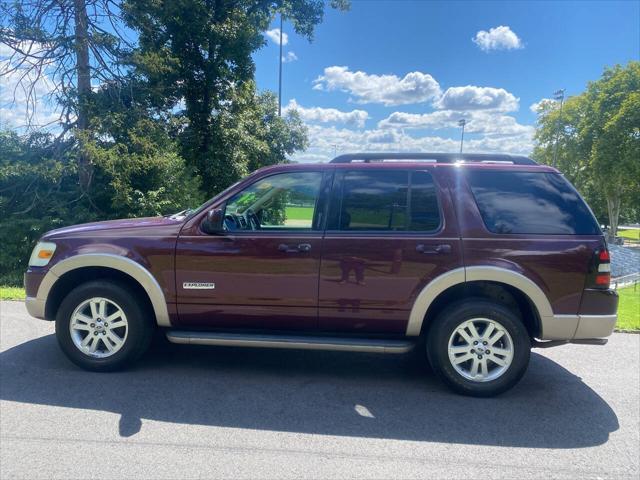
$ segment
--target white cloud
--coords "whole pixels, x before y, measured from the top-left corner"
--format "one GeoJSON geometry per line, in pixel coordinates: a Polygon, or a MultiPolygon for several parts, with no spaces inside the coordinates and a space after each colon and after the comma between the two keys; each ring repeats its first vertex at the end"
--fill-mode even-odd
{"type": "Polygon", "coordinates": [[[427,129],[434,130],[458,127],[458,121],[463,118],[467,121],[465,131],[469,133],[478,133],[488,135],[510,135],[533,134],[534,126],[519,124],[514,117],[502,114],[498,112],[477,111],[465,112],[448,110],[422,114],[414,114],[403,112],[395,112],[378,123],[378,128],[385,129],[427,129]]]}
{"type": "Polygon", "coordinates": [[[507,50],[520,49],[524,47],[522,40],[507,26],[499,26],[494,28],[490,28],[488,32],[484,30],[478,31],[473,41],[475,43],[484,51],[501,50],[507,50]]]}
{"type": "Polygon", "coordinates": [[[282,58],[283,63],[289,63],[298,60],[298,58],[294,51],[290,51],[285,54],[287,55],[283,55],[282,58]]]}
{"type": "MultiPolygon", "coordinates": [[[[273,28],[275,29],[267,30],[264,34],[273,42],[277,45],[281,44],[280,43],[280,29],[278,28],[273,28]]],[[[288,37],[287,33],[283,32],[282,35],[282,44],[287,46],[288,42],[288,37]]]]}
{"type": "MultiPolygon", "coordinates": [[[[310,145],[306,152],[297,152],[291,159],[302,162],[329,161],[334,155],[334,151],[338,154],[351,152],[368,151],[394,152],[398,151],[425,152],[453,152],[458,150],[460,138],[446,138],[432,135],[420,136],[412,136],[401,130],[383,130],[377,129],[356,131],[344,128],[329,127],[316,125],[309,125],[309,137],[310,145]]],[[[533,135],[530,130],[517,135],[508,135],[486,136],[482,138],[465,138],[464,150],[468,152],[530,154],[533,148],[533,135]]]]}
{"type": "Polygon", "coordinates": [[[315,79],[313,89],[331,91],[339,90],[353,95],[358,103],[378,103],[387,106],[418,103],[437,98],[441,95],[441,90],[437,81],[429,74],[418,72],[407,73],[402,79],[395,75],[375,75],[360,71],[353,72],[346,66],[332,66],[324,69],[324,74],[315,79]]]}
{"type": "Polygon", "coordinates": [[[529,107],[532,112],[538,114],[547,109],[555,107],[557,103],[554,99],[543,98],[536,102],[535,102],[529,107]]]}
{"type": "Polygon", "coordinates": [[[363,128],[369,116],[367,112],[363,110],[341,111],[334,108],[311,107],[307,108],[301,106],[293,98],[284,109],[284,112],[295,109],[299,114],[302,119],[306,122],[333,123],[341,123],[355,126],[359,128],[363,128]]]}
{"type": "MultiPolygon", "coordinates": [[[[23,128],[30,124],[32,127],[45,126],[56,123],[59,118],[59,113],[56,109],[56,105],[51,100],[50,95],[54,88],[54,83],[45,71],[38,79],[36,73],[27,71],[30,65],[28,59],[22,68],[14,70],[10,59],[12,51],[9,47],[5,46],[0,49],[0,126],[12,128],[23,128]]],[[[22,48],[33,53],[39,46],[33,44],[22,48]]]]}
{"type": "Polygon", "coordinates": [[[452,87],[448,88],[442,96],[433,105],[440,109],[453,110],[485,110],[516,111],[519,107],[519,99],[512,94],[501,88],[469,86],[452,87]]]}

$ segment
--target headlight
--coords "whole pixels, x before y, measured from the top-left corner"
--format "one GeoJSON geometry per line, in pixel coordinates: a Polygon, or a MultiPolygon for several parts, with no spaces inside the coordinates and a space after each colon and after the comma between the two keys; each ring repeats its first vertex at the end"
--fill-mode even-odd
{"type": "Polygon", "coordinates": [[[56,249],[56,244],[49,242],[38,242],[33,251],[29,261],[29,266],[35,266],[39,267],[46,266],[49,262],[53,255],[56,249]]]}

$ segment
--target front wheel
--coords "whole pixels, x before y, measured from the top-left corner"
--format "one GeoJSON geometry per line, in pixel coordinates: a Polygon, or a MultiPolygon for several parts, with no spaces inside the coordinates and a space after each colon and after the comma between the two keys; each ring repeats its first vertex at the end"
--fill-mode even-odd
{"type": "Polygon", "coordinates": [[[427,352],[432,368],[447,385],[457,392],[468,395],[482,397],[494,396],[511,388],[521,379],[528,365],[531,345],[529,335],[519,316],[501,305],[478,299],[472,299],[457,303],[442,311],[435,320],[429,332],[427,340],[427,352]]]}
{"type": "Polygon", "coordinates": [[[56,337],[61,348],[71,361],[84,369],[96,371],[110,371],[119,369],[133,362],[148,349],[153,330],[147,310],[129,292],[125,286],[118,283],[106,281],[96,281],[82,284],[69,293],[60,306],[56,319],[56,337]]]}

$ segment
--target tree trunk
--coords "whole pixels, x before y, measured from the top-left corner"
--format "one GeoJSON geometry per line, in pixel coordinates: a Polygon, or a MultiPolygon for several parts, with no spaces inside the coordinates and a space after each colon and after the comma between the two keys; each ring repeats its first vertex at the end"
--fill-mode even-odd
{"type": "MultiPolygon", "coordinates": [[[[89,54],[88,23],[86,5],[85,0],[74,0],[75,30],[74,46],[76,54],[77,93],[78,97],[77,118],[77,128],[82,132],[87,130],[89,125],[89,107],[88,103],[91,92],[91,78],[89,54]]],[[[91,179],[91,169],[88,158],[85,151],[81,147],[78,158],[78,170],[80,186],[83,192],[87,191],[90,185],[91,179]]]]}
{"type": "Polygon", "coordinates": [[[606,196],[607,205],[609,221],[608,241],[612,243],[615,239],[617,233],[619,214],[621,200],[620,195],[617,191],[613,193],[608,193],[606,196]]]}

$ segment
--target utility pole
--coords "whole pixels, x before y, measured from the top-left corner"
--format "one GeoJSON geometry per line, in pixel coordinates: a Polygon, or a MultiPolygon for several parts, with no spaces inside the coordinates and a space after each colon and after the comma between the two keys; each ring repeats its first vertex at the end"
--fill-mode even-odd
{"type": "Polygon", "coordinates": [[[555,101],[560,101],[560,109],[556,127],[555,144],[554,148],[553,161],[553,167],[555,168],[557,165],[558,148],[559,138],[559,133],[561,122],[562,113],[565,89],[560,89],[553,93],[555,101]]]}
{"type": "Polygon", "coordinates": [[[283,47],[282,43],[283,39],[283,18],[281,12],[280,17],[279,40],[279,75],[278,98],[278,116],[281,116],[282,94],[282,53],[283,47]]]}
{"type": "Polygon", "coordinates": [[[464,129],[465,130],[466,121],[465,119],[461,119],[458,123],[459,126],[462,127],[461,135],[460,150],[461,155],[463,151],[464,129]]]}

